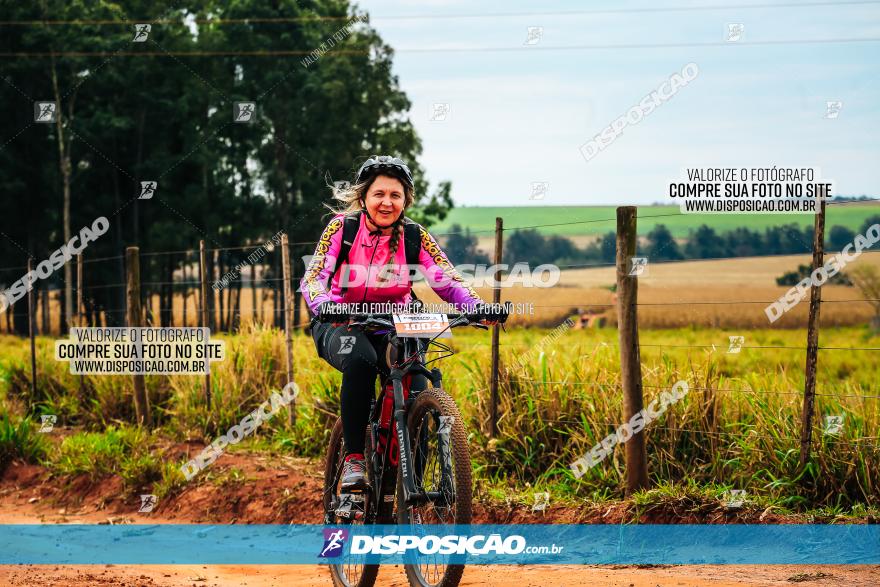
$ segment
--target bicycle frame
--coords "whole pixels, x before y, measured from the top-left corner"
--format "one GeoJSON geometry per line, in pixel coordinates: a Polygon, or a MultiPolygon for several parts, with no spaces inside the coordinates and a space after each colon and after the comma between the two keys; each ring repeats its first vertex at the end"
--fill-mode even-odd
{"type": "MultiPolygon", "coordinates": [[[[424,375],[435,388],[442,385],[442,376],[439,369],[428,370],[424,364],[423,352],[419,348],[416,339],[404,338],[398,339],[405,364],[392,367],[387,378],[383,382],[383,394],[388,381],[392,386],[392,417],[389,426],[395,429],[399,451],[397,466],[401,469],[403,494],[400,501],[407,506],[416,505],[429,501],[433,496],[420,492],[417,488],[407,420],[407,406],[418,396],[418,392],[410,393],[405,400],[404,378],[408,375],[424,375]]],[[[387,442],[381,458],[372,460],[373,466],[373,478],[376,482],[371,501],[374,506],[371,510],[375,514],[385,495],[386,485],[382,482],[386,471],[390,472],[396,469],[391,463],[392,442],[387,442]]],[[[379,420],[383,397],[381,393],[373,408],[373,413],[370,420],[374,444],[377,440],[379,420]]],[[[397,341],[391,340],[392,345],[397,341]]]]}
{"type": "MultiPolygon", "coordinates": [[[[388,427],[395,429],[399,452],[397,466],[401,468],[403,496],[399,496],[402,507],[417,506],[440,499],[449,501],[451,492],[449,488],[452,484],[452,468],[449,433],[439,433],[438,443],[441,465],[440,491],[425,492],[418,489],[416,482],[416,463],[410,445],[410,438],[407,422],[408,407],[418,395],[419,391],[405,395],[404,379],[408,375],[424,375],[434,387],[442,387],[442,374],[436,367],[429,370],[426,366],[425,351],[437,337],[429,339],[424,348],[420,348],[419,339],[406,337],[399,338],[392,334],[388,342],[398,349],[398,359],[389,368],[389,375],[383,379],[379,398],[372,400],[369,424],[373,450],[377,446],[381,409],[387,384],[391,383],[393,396],[391,420],[388,427]]],[[[369,492],[370,512],[365,522],[374,523],[379,514],[379,510],[387,495],[393,496],[396,491],[396,468],[391,462],[392,442],[388,441],[381,455],[373,454],[370,460],[373,486],[369,492]]],[[[371,317],[361,321],[350,322],[350,326],[388,328],[393,334],[395,325],[390,321],[371,317]]],[[[450,321],[449,328],[469,323],[466,319],[450,321]]]]}

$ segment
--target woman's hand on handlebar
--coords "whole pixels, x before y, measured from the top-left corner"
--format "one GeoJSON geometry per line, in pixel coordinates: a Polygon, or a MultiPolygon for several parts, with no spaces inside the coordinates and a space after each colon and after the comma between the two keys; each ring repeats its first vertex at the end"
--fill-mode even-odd
{"type": "Polygon", "coordinates": [[[509,317],[510,309],[510,301],[503,304],[488,304],[484,303],[478,306],[475,313],[481,317],[481,323],[488,325],[504,324],[509,317]]]}
{"type": "Polygon", "coordinates": [[[339,323],[344,322],[348,319],[348,316],[341,313],[341,307],[338,303],[331,301],[326,301],[321,303],[318,307],[316,316],[319,322],[339,323]]]}

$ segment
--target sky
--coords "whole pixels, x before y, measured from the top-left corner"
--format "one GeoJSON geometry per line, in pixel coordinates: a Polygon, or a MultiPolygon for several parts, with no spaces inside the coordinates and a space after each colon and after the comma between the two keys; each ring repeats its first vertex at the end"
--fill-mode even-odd
{"type": "Polygon", "coordinates": [[[779,0],[737,2],[734,8],[713,9],[723,3],[711,0],[563,2],[425,0],[417,3],[388,0],[364,0],[356,4],[369,12],[371,24],[395,51],[394,72],[413,105],[410,116],[424,145],[421,162],[432,185],[450,179],[457,206],[592,205],[670,203],[666,187],[688,167],[816,167],[841,195],[880,195],[880,1],[830,2],[779,0]],[[587,161],[579,148],[690,62],[698,66],[698,76],[587,161]],[[730,24],[742,25],[740,41],[727,41],[730,24]],[[546,183],[543,199],[532,198],[535,183],[546,183]],[[828,101],[841,102],[836,117],[828,117],[828,101]],[[527,44],[529,27],[542,29],[527,44]]]}

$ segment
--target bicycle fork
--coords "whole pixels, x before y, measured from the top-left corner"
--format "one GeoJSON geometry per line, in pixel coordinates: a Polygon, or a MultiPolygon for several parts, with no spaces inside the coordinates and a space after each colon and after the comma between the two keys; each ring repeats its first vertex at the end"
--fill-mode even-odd
{"type": "Polygon", "coordinates": [[[441,491],[424,492],[424,489],[416,486],[416,477],[407,423],[402,381],[403,372],[394,368],[391,373],[394,401],[393,421],[395,425],[399,449],[398,465],[401,469],[403,494],[402,501],[407,506],[414,506],[442,499],[446,502],[450,503],[450,496],[454,500],[453,492],[447,490],[452,487],[452,468],[449,437],[448,431],[440,431],[438,441],[441,470],[441,491]]]}

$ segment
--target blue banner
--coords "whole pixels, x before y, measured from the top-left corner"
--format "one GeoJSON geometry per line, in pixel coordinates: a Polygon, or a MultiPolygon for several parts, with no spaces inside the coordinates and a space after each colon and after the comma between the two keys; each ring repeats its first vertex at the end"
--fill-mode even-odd
{"type": "Polygon", "coordinates": [[[271,525],[30,525],[0,525],[0,564],[340,564],[344,563],[397,564],[428,560],[444,564],[880,564],[880,525],[466,525],[455,526],[271,525]]]}

